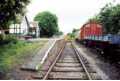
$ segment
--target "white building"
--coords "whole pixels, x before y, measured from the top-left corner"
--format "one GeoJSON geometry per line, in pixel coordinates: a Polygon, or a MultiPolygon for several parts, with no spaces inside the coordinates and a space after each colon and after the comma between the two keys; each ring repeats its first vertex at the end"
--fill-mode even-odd
{"type": "Polygon", "coordinates": [[[11,25],[9,31],[10,35],[16,35],[21,36],[25,36],[29,35],[29,25],[28,20],[26,16],[25,14],[25,16],[17,15],[16,15],[19,21],[18,23],[15,23],[11,25]]]}
{"type": "Polygon", "coordinates": [[[39,38],[40,37],[40,33],[39,24],[38,26],[39,22],[37,21],[30,21],[29,24],[30,24],[29,31],[29,35],[33,37],[34,38],[39,38]]]}

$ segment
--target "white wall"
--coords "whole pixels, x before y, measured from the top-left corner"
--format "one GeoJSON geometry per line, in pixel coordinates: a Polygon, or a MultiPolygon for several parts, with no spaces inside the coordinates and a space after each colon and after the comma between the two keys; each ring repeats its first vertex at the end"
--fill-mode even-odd
{"type": "Polygon", "coordinates": [[[20,30],[18,28],[20,27],[19,24],[12,24],[10,27],[10,28],[9,32],[12,33],[14,33],[14,26],[15,28],[15,34],[16,32],[16,26],[17,28],[17,33],[20,33],[20,30]]]}
{"type": "Polygon", "coordinates": [[[14,25],[15,27],[15,34],[16,32],[16,25],[17,27],[17,34],[18,32],[19,34],[21,29],[21,33],[26,34],[28,34],[28,27],[27,22],[25,18],[25,16],[24,16],[20,24],[12,24],[10,27],[10,33],[14,33],[14,25]],[[19,28],[20,28],[20,29],[19,30],[19,28]]]}
{"type": "Polygon", "coordinates": [[[21,22],[21,32],[25,34],[28,34],[28,27],[27,22],[25,18],[25,16],[21,22]]]}

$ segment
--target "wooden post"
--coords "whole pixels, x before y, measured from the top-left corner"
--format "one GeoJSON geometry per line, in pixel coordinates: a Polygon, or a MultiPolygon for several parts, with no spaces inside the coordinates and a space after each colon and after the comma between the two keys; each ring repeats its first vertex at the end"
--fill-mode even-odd
{"type": "Polygon", "coordinates": [[[16,27],[16,37],[18,37],[17,32],[17,24],[16,27]]]}

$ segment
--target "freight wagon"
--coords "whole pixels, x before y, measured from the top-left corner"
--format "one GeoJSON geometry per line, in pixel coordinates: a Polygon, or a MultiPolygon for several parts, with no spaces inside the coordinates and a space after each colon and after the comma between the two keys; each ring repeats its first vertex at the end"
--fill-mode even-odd
{"type": "Polygon", "coordinates": [[[92,22],[84,25],[83,26],[81,29],[81,40],[84,39],[84,36],[91,35],[102,35],[102,25],[98,23],[92,22]]]}
{"type": "MultiPolygon", "coordinates": [[[[113,34],[115,35],[111,34],[102,34],[102,26],[101,24],[92,22],[93,23],[84,24],[86,25],[82,26],[80,36],[81,34],[81,38],[78,42],[87,46],[88,47],[95,49],[103,54],[107,54],[105,55],[110,56],[116,55],[117,56],[118,53],[119,53],[120,49],[120,35],[113,34]]],[[[119,57],[114,57],[115,59],[119,59],[120,53],[118,56],[119,57]]]]}

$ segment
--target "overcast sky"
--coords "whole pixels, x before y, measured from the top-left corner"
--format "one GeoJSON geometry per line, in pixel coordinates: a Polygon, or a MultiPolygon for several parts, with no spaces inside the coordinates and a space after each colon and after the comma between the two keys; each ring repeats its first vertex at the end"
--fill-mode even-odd
{"type": "MultiPolygon", "coordinates": [[[[59,29],[64,32],[66,33],[64,34],[71,32],[72,32],[73,28],[81,28],[81,27],[88,19],[92,17],[96,14],[99,13],[101,7],[102,8],[106,3],[111,2],[113,2],[113,0],[32,0],[32,1],[27,7],[28,11],[27,16],[29,21],[33,21],[33,20],[35,16],[36,15],[40,12],[45,11],[49,11],[53,13],[58,17],[58,21],[59,29]]],[[[120,0],[116,0],[116,3],[120,2],[120,0]]]]}

